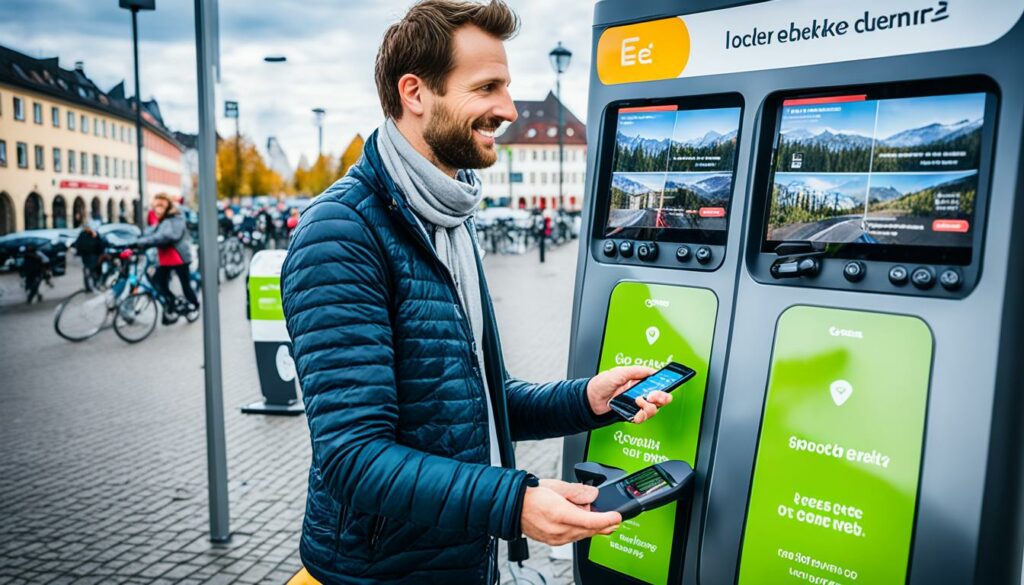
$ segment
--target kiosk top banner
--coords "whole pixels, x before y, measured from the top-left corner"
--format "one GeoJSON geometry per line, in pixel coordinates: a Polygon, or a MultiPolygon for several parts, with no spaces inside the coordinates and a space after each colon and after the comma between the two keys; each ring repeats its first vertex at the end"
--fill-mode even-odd
{"type": "Polygon", "coordinates": [[[856,3],[814,0],[776,0],[754,4],[609,28],[602,33],[598,43],[596,64],[599,78],[606,85],[812,65],[963,48],[990,44],[1006,34],[1024,14],[1024,3],[1008,0],[863,0],[856,3]]]}

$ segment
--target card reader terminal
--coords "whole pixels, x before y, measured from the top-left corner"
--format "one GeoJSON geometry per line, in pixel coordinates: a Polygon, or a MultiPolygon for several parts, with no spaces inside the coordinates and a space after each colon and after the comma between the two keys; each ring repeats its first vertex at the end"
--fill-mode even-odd
{"type": "Polygon", "coordinates": [[[689,463],[677,460],[669,460],[645,468],[619,479],[606,482],[599,486],[599,495],[591,505],[593,511],[618,511],[624,520],[638,516],[642,512],[656,508],[679,499],[692,481],[694,473],[689,463]]]}

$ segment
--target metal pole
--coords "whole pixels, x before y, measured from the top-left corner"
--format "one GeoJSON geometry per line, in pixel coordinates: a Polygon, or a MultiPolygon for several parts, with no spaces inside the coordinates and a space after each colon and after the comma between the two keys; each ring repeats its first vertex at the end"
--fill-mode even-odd
{"type": "Polygon", "coordinates": [[[236,141],[235,146],[236,162],[236,176],[235,187],[233,191],[233,196],[237,197],[241,188],[242,166],[240,140],[240,113],[236,111],[236,141]]]}
{"type": "Polygon", "coordinates": [[[322,143],[322,139],[323,133],[322,122],[318,126],[318,158],[323,156],[322,143]]]}
{"type": "Polygon", "coordinates": [[[210,530],[210,540],[214,542],[230,541],[227,471],[220,338],[217,227],[215,164],[216,153],[213,74],[216,32],[216,0],[195,0],[196,45],[199,117],[198,141],[199,147],[199,210],[200,232],[199,239],[200,267],[204,296],[203,323],[205,392],[210,530]]]}
{"type": "Polygon", "coordinates": [[[560,77],[561,73],[556,73],[556,98],[558,102],[558,135],[559,157],[559,209],[564,210],[563,180],[564,143],[563,135],[564,133],[564,108],[561,101],[560,90],[560,77]]]}
{"type": "Polygon", "coordinates": [[[505,148],[508,161],[508,170],[509,192],[509,207],[512,208],[514,204],[514,198],[512,177],[513,169],[513,163],[512,159],[513,153],[511,146],[505,148]]]}
{"type": "Polygon", "coordinates": [[[144,186],[143,141],[143,134],[141,112],[142,104],[140,88],[137,19],[138,9],[133,7],[131,11],[133,42],[134,68],[134,79],[136,106],[135,118],[138,191],[138,213],[136,219],[139,229],[146,228],[144,216],[145,203],[144,186]]]}

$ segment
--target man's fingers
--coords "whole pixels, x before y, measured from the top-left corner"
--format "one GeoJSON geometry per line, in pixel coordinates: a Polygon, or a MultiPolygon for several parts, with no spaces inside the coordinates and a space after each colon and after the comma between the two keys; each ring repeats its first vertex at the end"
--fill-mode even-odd
{"type": "Polygon", "coordinates": [[[574,525],[592,532],[601,531],[613,526],[620,524],[622,520],[621,515],[617,512],[586,512],[574,507],[572,514],[567,514],[563,520],[565,523],[574,525]]]}
{"type": "Polygon", "coordinates": [[[637,397],[635,403],[641,410],[644,415],[643,420],[638,420],[634,416],[634,421],[638,423],[651,418],[657,414],[657,407],[641,397],[637,397]]]}
{"type": "Polygon", "coordinates": [[[640,380],[649,376],[656,371],[652,368],[644,366],[622,366],[617,369],[623,383],[633,380],[640,380]]]}
{"type": "Polygon", "coordinates": [[[540,482],[542,486],[554,491],[574,504],[579,505],[584,505],[589,504],[595,500],[598,494],[597,488],[579,483],[571,483],[553,479],[542,479],[540,482]]]}
{"type": "Polygon", "coordinates": [[[672,402],[673,399],[671,394],[663,391],[654,391],[647,395],[647,401],[659,407],[663,407],[672,402]]]}

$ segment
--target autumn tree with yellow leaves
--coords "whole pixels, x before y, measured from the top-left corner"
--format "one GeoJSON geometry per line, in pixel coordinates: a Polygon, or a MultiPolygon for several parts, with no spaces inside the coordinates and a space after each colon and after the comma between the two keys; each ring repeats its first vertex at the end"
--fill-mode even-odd
{"type": "Polygon", "coordinates": [[[219,143],[217,155],[217,190],[219,199],[241,196],[272,195],[279,196],[287,192],[288,186],[284,180],[268,166],[252,142],[243,136],[224,139],[219,143]]]}

